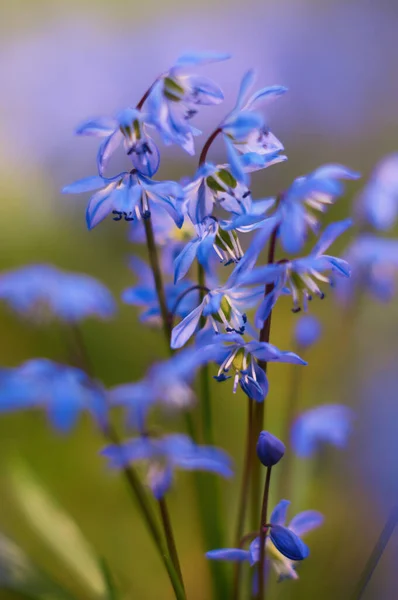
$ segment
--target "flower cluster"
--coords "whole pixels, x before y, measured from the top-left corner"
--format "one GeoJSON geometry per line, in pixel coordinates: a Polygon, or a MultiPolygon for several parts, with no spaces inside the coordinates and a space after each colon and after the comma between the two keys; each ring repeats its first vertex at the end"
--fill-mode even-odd
{"type": "MultiPolygon", "coordinates": [[[[165,499],[175,479],[174,470],[202,470],[228,477],[232,476],[232,461],[224,451],[214,446],[208,373],[219,383],[231,379],[233,394],[240,389],[248,399],[250,411],[246,465],[255,465],[253,450],[262,427],[262,407],[269,393],[267,366],[269,362],[290,363],[293,370],[308,363],[295,352],[280,349],[270,342],[271,314],[283,296],[290,296],[292,313],[308,312],[312,298],[324,299],[326,288],[350,277],[350,261],[325,252],[351,225],[350,218],[323,226],[320,217],[344,192],[343,181],[357,179],[357,173],[340,164],[326,164],[297,179],[276,197],[252,198],[251,177],[257,172],[285,161],[284,148],[266,121],[261,107],[284,95],[287,88],[276,84],[252,92],[256,74],[251,70],[243,75],[234,108],[224,117],[205,142],[192,176],[176,181],[155,181],[161,158],[160,144],[178,146],[190,155],[195,155],[195,138],[202,133],[192,124],[199,110],[223,102],[223,92],[216,83],[196,72],[196,68],[227,60],[230,55],[211,53],[181,55],[174,65],[159,76],[136,104],[123,109],[113,116],[92,118],[77,126],[77,135],[98,137],[97,173],[66,186],[64,193],[94,192],[88,202],[85,219],[90,230],[111,216],[119,228],[127,220],[129,240],[147,245],[149,263],[134,254],[129,263],[138,281],[122,293],[122,302],[140,307],[143,322],[162,326],[171,358],[154,363],[140,381],[120,384],[106,390],[81,359],[85,351],[80,345],[72,367],[40,358],[0,373],[0,411],[44,406],[53,425],[63,432],[72,428],[81,409],[90,412],[109,444],[101,452],[112,468],[126,473],[170,577],[177,600],[186,598],[165,499]],[[187,419],[188,434],[166,432],[153,424],[154,417],[173,415],[180,409],[187,419]],[[118,406],[126,415],[124,425],[133,438],[120,442],[111,425],[108,412],[118,406]],[[146,486],[159,504],[164,532],[159,533],[148,508],[146,486]],[[219,136],[223,141],[224,159],[220,162],[207,159],[212,143],[219,136]],[[197,399],[192,384],[198,372],[203,383],[201,396],[197,399]],[[117,150],[122,153],[126,166],[112,171],[117,150]],[[136,462],[145,464],[144,487],[136,470],[136,462]],[[305,246],[311,237],[312,249],[306,253],[305,246]],[[198,410],[190,412],[196,402],[198,410]]],[[[268,469],[259,529],[252,535],[250,547],[207,551],[208,559],[245,561],[257,566],[253,582],[263,600],[264,574],[271,562],[280,578],[297,578],[296,564],[310,554],[300,536],[322,524],[322,516],[313,510],[300,513],[286,525],[287,500],[281,500],[267,520],[270,472],[285,454],[285,445],[269,432],[261,432],[257,444],[257,458],[268,469]]],[[[116,309],[111,293],[90,277],[63,273],[54,267],[39,265],[0,275],[0,297],[22,314],[44,306],[54,315],[73,326],[76,335],[77,322],[89,315],[111,317],[116,309]]],[[[312,454],[320,440],[343,446],[350,430],[351,416],[336,404],[304,415],[295,422],[292,434],[294,450],[303,457],[312,454]],[[347,428],[329,426],[331,420],[347,428]]],[[[320,328],[311,316],[296,330],[297,352],[302,352],[319,338],[320,328]]],[[[255,484],[262,474],[255,467],[244,475],[255,484]]],[[[214,498],[214,511],[219,511],[212,482],[206,493],[214,498]]],[[[228,596],[225,589],[216,589],[219,598],[228,596]]]]}

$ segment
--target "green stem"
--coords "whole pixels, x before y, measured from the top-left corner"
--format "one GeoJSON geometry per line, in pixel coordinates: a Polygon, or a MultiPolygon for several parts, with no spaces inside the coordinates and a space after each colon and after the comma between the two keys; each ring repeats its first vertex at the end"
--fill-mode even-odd
{"type": "Polygon", "coordinates": [[[361,600],[369,582],[389,541],[393,533],[398,522],[398,506],[395,506],[391,512],[383,529],[375,545],[365,566],[354,592],[351,597],[351,600],[361,600]]]}
{"type": "Polygon", "coordinates": [[[184,589],[184,585],[182,572],[180,564],[176,545],[167,504],[165,498],[158,499],[161,519],[165,535],[167,545],[170,556],[173,562],[174,567],[179,576],[181,584],[184,589]]]}
{"type": "MultiPolygon", "coordinates": [[[[256,445],[258,437],[264,426],[264,422],[265,402],[259,403],[255,402],[252,447],[253,464],[252,477],[251,502],[251,518],[252,530],[256,527],[258,516],[260,508],[261,472],[261,465],[260,461],[256,460],[256,445]]],[[[272,316],[272,311],[271,311],[263,326],[259,336],[259,341],[268,343],[270,339],[271,322],[272,316]]],[[[267,264],[273,264],[275,257],[276,244],[277,236],[277,227],[272,234],[269,245],[267,264]]],[[[264,294],[265,296],[272,292],[274,284],[266,284],[264,294]]],[[[267,374],[267,362],[263,361],[259,361],[259,365],[267,374]]]]}
{"type": "MultiPolygon", "coordinates": [[[[247,428],[245,454],[243,472],[241,484],[239,504],[235,538],[235,547],[241,547],[247,509],[250,488],[249,486],[252,467],[252,442],[253,412],[253,406],[254,402],[250,397],[247,400],[248,411],[247,418],[247,428]]],[[[237,562],[234,569],[234,579],[232,595],[232,600],[239,600],[241,584],[241,579],[243,571],[243,563],[237,562]]]]}
{"type": "Polygon", "coordinates": [[[152,223],[151,216],[143,219],[145,230],[150,265],[153,273],[160,309],[164,333],[168,349],[170,350],[171,324],[171,315],[168,310],[166,297],[164,289],[163,280],[156,244],[152,223]]]}
{"type": "Polygon", "coordinates": [[[270,483],[272,467],[268,467],[267,470],[264,488],[260,525],[260,557],[258,569],[259,586],[258,589],[258,600],[265,600],[265,581],[264,577],[265,563],[265,555],[266,533],[267,529],[266,527],[267,521],[268,501],[269,497],[270,483]]]}

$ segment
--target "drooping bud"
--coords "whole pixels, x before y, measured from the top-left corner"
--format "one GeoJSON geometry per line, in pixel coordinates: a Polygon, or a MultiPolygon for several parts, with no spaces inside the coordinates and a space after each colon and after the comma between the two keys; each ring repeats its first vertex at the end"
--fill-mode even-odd
{"type": "Polygon", "coordinates": [[[270,433],[266,431],[261,431],[257,444],[257,455],[262,464],[267,467],[271,467],[278,463],[284,455],[285,451],[285,446],[280,440],[270,433]]]}

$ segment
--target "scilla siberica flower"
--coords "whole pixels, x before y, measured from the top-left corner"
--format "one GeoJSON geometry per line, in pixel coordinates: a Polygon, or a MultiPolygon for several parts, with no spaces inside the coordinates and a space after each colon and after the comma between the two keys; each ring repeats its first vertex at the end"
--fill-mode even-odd
{"type": "Polygon", "coordinates": [[[146,124],[149,119],[149,115],[137,109],[127,108],[119,113],[116,118],[101,117],[85,121],[75,130],[78,135],[101,137],[105,138],[99,148],[97,158],[98,173],[103,176],[107,165],[110,158],[122,142],[126,153],[130,157],[134,167],[138,172],[151,178],[157,171],[160,163],[160,156],[158,148],[147,132],[146,124]]]}
{"type": "Polygon", "coordinates": [[[396,289],[396,282],[398,270],[398,240],[378,237],[371,234],[362,234],[356,238],[345,252],[345,257],[352,269],[352,275],[350,279],[337,281],[335,290],[337,298],[343,303],[355,301],[358,293],[367,292],[377,300],[384,302],[390,301],[394,296],[396,289]]]}
{"type": "Polygon", "coordinates": [[[106,318],[112,317],[116,311],[116,305],[111,293],[104,285],[92,277],[84,274],[62,271],[51,265],[41,264],[35,264],[0,273],[0,298],[9,304],[18,313],[33,317],[40,318],[48,315],[56,317],[64,321],[75,323],[91,316],[106,318]]]}
{"type": "Polygon", "coordinates": [[[166,210],[178,227],[182,227],[183,217],[180,207],[180,203],[182,196],[182,188],[178,183],[171,181],[155,182],[134,170],[127,172],[123,172],[111,178],[97,176],[81,179],[63,188],[62,192],[75,194],[100,189],[91,198],[87,207],[86,218],[88,229],[92,229],[110,214],[115,214],[114,220],[132,220],[136,218],[148,218],[150,214],[150,204],[156,203],[166,210]]]}
{"type": "Polygon", "coordinates": [[[171,359],[152,365],[143,379],[137,382],[118,385],[108,392],[110,404],[114,406],[123,406],[127,411],[127,420],[141,431],[145,429],[145,423],[148,412],[153,406],[158,404],[167,408],[187,408],[193,403],[195,396],[190,385],[198,368],[206,361],[206,357],[200,354],[194,349],[190,348],[175,354],[171,359]]]}
{"type": "Polygon", "coordinates": [[[294,337],[295,341],[299,348],[305,349],[311,346],[316,343],[321,335],[322,331],[321,324],[318,318],[314,316],[310,315],[303,315],[297,319],[294,330],[294,337]]]}
{"type": "Polygon", "coordinates": [[[328,271],[337,276],[350,277],[350,269],[347,261],[323,253],[352,223],[350,219],[343,221],[329,225],[324,231],[308,256],[290,261],[282,261],[278,263],[255,268],[252,272],[242,276],[240,280],[242,284],[248,284],[269,283],[274,285],[273,289],[265,297],[257,311],[255,321],[256,325],[259,329],[267,318],[280,295],[287,293],[292,295],[293,305],[292,312],[299,312],[302,307],[306,311],[308,306],[308,302],[312,300],[313,294],[323,299],[325,295],[321,290],[316,280],[333,285],[333,279],[323,274],[328,271]]]}
{"type": "Polygon", "coordinates": [[[45,408],[52,425],[61,432],[68,432],[76,423],[80,411],[89,411],[102,429],[106,425],[107,409],[104,392],[98,383],[94,382],[80,369],[56,363],[46,359],[33,359],[24,363],[19,367],[7,371],[5,378],[0,375],[0,411],[11,411],[23,408],[45,408]]]}
{"type": "MultiPolygon", "coordinates": [[[[266,538],[266,560],[271,562],[281,579],[298,579],[295,569],[295,563],[304,559],[309,556],[309,550],[300,537],[323,523],[323,517],[318,511],[305,511],[295,516],[286,527],[286,511],[290,502],[283,499],[274,509],[271,515],[266,538]]],[[[229,548],[210,551],[206,553],[207,558],[214,560],[239,561],[248,561],[252,567],[260,561],[260,540],[258,536],[250,545],[249,551],[238,548],[229,548]]]]}
{"type": "Polygon", "coordinates": [[[369,181],[359,195],[357,199],[355,208],[359,221],[364,224],[368,223],[377,230],[388,230],[393,226],[397,218],[398,212],[398,152],[384,157],[377,165],[369,181]]]}
{"type": "Polygon", "coordinates": [[[306,240],[308,230],[318,233],[319,221],[315,212],[324,213],[327,209],[344,191],[344,187],[340,179],[357,179],[360,175],[339,164],[328,164],[317,169],[309,175],[297,178],[289,188],[280,196],[276,213],[279,219],[279,225],[278,232],[282,246],[288,253],[297,253],[302,249],[306,240]]]}
{"type": "Polygon", "coordinates": [[[240,160],[239,153],[248,157],[246,164],[262,169],[258,156],[265,157],[263,166],[267,166],[267,157],[283,150],[283,145],[271,132],[268,127],[264,126],[264,120],[261,114],[253,111],[259,103],[273,99],[283,94],[288,90],[284,87],[276,85],[260,89],[248,98],[248,93],[254,82],[255,74],[252,70],[246,73],[242,79],[236,105],[223,122],[220,127],[223,133],[227,151],[228,161],[231,167],[231,171],[238,181],[246,182],[247,178],[244,168],[245,163],[240,160]],[[252,162],[252,155],[257,156],[252,162]]]}
{"type": "Polygon", "coordinates": [[[229,54],[205,53],[194,53],[181,56],[170,70],[165,73],[154,83],[149,94],[146,105],[151,116],[151,122],[158,130],[165,144],[176,144],[180,146],[191,155],[195,154],[193,137],[202,132],[191,126],[190,121],[198,112],[198,106],[205,105],[212,105],[220,103],[224,98],[222,91],[213,81],[205,77],[190,74],[190,70],[196,66],[222,61],[230,58],[229,54]]]}
{"type": "Polygon", "coordinates": [[[209,446],[197,446],[187,435],[175,434],[157,438],[143,436],[126,442],[118,446],[109,446],[102,451],[102,455],[108,459],[111,467],[121,469],[131,463],[144,461],[148,464],[147,477],[147,482],[156,499],[160,499],[165,495],[172,485],[175,468],[191,471],[198,470],[208,471],[226,477],[232,476],[231,461],[225,452],[217,448],[209,446]]]}
{"type": "Polygon", "coordinates": [[[271,344],[254,340],[248,342],[240,335],[236,333],[228,333],[226,334],[219,334],[213,338],[213,342],[201,347],[198,352],[209,361],[215,361],[221,365],[215,379],[220,382],[224,381],[232,377],[226,374],[234,371],[233,393],[236,392],[238,383],[248,396],[258,402],[262,402],[268,394],[268,380],[265,372],[258,364],[257,360],[301,364],[308,364],[294,353],[280,350],[271,344]]]}
{"type": "MultiPolygon", "coordinates": [[[[139,278],[139,280],[137,284],[125,290],[122,295],[123,302],[144,308],[139,318],[142,321],[161,325],[162,319],[158,296],[155,287],[153,272],[145,262],[134,255],[130,260],[130,266],[139,278]]],[[[178,317],[183,318],[193,310],[197,306],[199,294],[199,291],[194,289],[185,295],[183,294],[192,288],[195,284],[188,280],[183,280],[176,284],[170,283],[165,283],[164,288],[167,306],[170,313],[178,317]],[[183,296],[180,302],[179,300],[181,296],[183,296]]]]}
{"type": "Polygon", "coordinates": [[[352,423],[354,416],[353,411],[344,405],[334,404],[315,407],[301,414],[294,422],[291,431],[291,438],[292,446],[296,454],[304,458],[309,457],[315,454],[318,448],[324,444],[330,444],[340,448],[346,447],[349,435],[352,429],[352,423]]]}

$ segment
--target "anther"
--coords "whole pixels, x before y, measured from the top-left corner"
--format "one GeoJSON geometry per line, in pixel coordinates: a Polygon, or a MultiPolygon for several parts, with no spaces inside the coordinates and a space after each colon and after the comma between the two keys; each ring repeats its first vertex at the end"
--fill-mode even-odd
{"type": "Polygon", "coordinates": [[[292,313],[294,313],[295,314],[300,312],[301,311],[301,307],[295,307],[291,309],[292,313]]]}
{"type": "Polygon", "coordinates": [[[120,221],[123,217],[123,213],[120,211],[113,210],[112,213],[113,214],[118,215],[115,217],[113,217],[113,220],[116,221],[120,221]]]}

